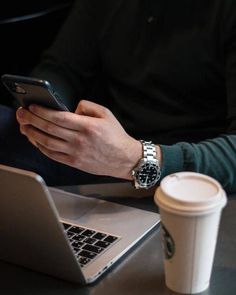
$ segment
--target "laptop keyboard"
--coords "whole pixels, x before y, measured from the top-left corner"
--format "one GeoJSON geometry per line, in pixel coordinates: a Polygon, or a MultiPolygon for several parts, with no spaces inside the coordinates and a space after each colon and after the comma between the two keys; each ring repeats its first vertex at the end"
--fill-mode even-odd
{"type": "Polygon", "coordinates": [[[76,226],[63,222],[63,225],[68,237],[75,254],[80,265],[82,268],[86,265],[107,249],[119,239],[119,237],[105,233],[96,231],[91,229],[84,228],[80,226],[76,226]]]}

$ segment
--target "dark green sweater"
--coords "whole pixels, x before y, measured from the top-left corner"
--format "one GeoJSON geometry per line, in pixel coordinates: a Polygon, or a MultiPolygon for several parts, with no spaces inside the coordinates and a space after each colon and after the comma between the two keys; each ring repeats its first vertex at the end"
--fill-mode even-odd
{"type": "Polygon", "coordinates": [[[116,0],[79,0],[75,4],[69,17],[63,26],[53,45],[42,57],[42,61],[34,71],[34,75],[49,79],[61,94],[67,105],[73,110],[80,99],[89,99],[109,107],[129,134],[138,139],[152,140],[161,146],[163,154],[163,167],[162,176],[178,171],[195,171],[210,175],[218,180],[228,192],[236,192],[236,0],[230,0],[116,0]]]}

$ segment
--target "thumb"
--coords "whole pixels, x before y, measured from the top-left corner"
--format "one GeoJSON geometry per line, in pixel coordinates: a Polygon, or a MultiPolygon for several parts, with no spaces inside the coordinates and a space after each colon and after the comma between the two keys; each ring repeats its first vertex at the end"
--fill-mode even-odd
{"type": "Polygon", "coordinates": [[[103,106],[87,100],[81,100],[78,105],[75,111],[76,114],[84,115],[94,117],[100,118],[104,118],[110,116],[111,114],[111,112],[107,108],[103,106]]]}

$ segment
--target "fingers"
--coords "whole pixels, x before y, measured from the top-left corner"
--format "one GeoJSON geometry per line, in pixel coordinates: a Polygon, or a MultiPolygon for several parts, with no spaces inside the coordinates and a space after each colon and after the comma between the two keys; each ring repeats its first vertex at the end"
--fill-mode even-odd
{"type": "Polygon", "coordinates": [[[63,140],[53,136],[49,136],[43,132],[37,129],[30,125],[26,125],[21,127],[22,129],[22,133],[26,135],[28,137],[29,141],[33,143],[36,147],[42,146],[51,151],[64,153],[66,154],[69,152],[67,142],[63,140]]]}
{"type": "Polygon", "coordinates": [[[89,116],[99,118],[105,118],[112,115],[111,114],[110,110],[103,106],[90,101],[85,100],[81,100],[79,103],[75,112],[77,114],[89,116]]]}
{"type": "Polygon", "coordinates": [[[16,117],[20,124],[20,130],[22,134],[26,135],[28,139],[31,143],[37,147],[40,145],[52,151],[64,152],[68,151],[65,140],[73,138],[72,136],[74,135],[72,131],[62,128],[51,123],[36,116],[31,114],[27,109],[19,108],[16,113],[16,117]]]}
{"type": "Polygon", "coordinates": [[[87,116],[80,116],[79,114],[70,112],[52,110],[52,109],[45,108],[41,106],[35,105],[31,105],[29,108],[30,113],[34,114],[36,116],[40,117],[40,118],[52,123],[57,126],[71,130],[82,131],[86,130],[90,123],[90,121],[92,122],[93,121],[93,117],[87,116]]]}
{"type": "Polygon", "coordinates": [[[32,113],[25,109],[21,108],[20,107],[17,111],[17,119],[21,126],[20,130],[21,130],[22,133],[26,135],[25,130],[22,126],[29,125],[31,125],[36,128],[46,133],[55,137],[61,138],[66,140],[70,140],[73,135],[73,131],[69,130],[71,129],[66,129],[55,124],[52,124],[50,121],[42,119],[43,118],[36,116],[38,115],[32,115],[32,113]]]}
{"type": "Polygon", "coordinates": [[[17,112],[17,118],[20,124],[30,124],[49,134],[51,134],[60,137],[65,138],[66,134],[63,133],[63,129],[82,131],[86,131],[88,129],[92,126],[96,125],[97,119],[101,118],[107,118],[111,119],[115,116],[106,108],[90,101],[82,100],[78,105],[75,113],[68,112],[62,111],[58,111],[46,108],[36,105],[31,105],[27,111],[27,109],[19,108],[17,112]],[[62,127],[61,129],[55,127],[62,127]],[[52,122],[55,126],[51,125],[52,122]],[[33,113],[36,116],[32,116],[33,113]]]}
{"type": "Polygon", "coordinates": [[[53,160],[54,160],[61,163],[69,165],[68,164],[68,155],[64,153],[51,150],[44,146],[40,144],[37,145],[39,146],[37,146],[40,151],[45,155],[53,160]]]}

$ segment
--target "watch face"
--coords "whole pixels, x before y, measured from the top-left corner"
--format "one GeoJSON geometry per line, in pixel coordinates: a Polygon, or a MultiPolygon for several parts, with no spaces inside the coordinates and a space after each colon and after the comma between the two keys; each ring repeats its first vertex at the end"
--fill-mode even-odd
{"type": "Polygon", "coordinates": [[[158,166],[154,163],[144,163],[140,168],[137,174],[137,179],[139,183],[140,186],[143,187],[147,188],[152,186],[156,184],[156,183],[160,178],[160,170],[158,166]]]}

